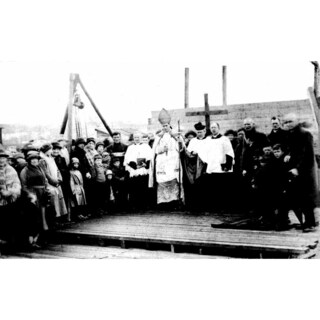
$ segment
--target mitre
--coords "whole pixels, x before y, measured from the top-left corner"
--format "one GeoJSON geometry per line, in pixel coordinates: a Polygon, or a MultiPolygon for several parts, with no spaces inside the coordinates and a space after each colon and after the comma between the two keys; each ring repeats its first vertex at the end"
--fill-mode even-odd
{"type": "Polygon", "coordinates": [[[164,108],[160,111],[158,119],[161,124],[163,125],[165,124],[169,124],[171,120],[171,117],[167,110],[165,110],[164,108]]]}

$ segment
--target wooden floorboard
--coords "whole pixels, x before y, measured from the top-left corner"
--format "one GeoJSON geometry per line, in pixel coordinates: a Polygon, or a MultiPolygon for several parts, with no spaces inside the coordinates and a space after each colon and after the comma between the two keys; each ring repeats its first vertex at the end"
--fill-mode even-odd
{"type": "Polygon", "coordinates": [[[248,250],[260,250],[266,252],[279,252],[296,255],[308,254],[309,250],[317,247],[320,237],[319,232],[310,234],[306,234],[299,230],[291,230],[282,232],[276,231],[247,230],[227,229],[211,228],[211,223],[238,221],[245,218],[243,215],[200,214],[196,215],[182,212],[166,213],[146,212],[148,213],[132,213],[108,215],[101,218],[94,219],[75,224],[62,230],[57,231],[56,237],[63,236],[76,237],[91,238],[95,237],[107,240],[113,239],[121,241],[137,241],[155,243],[162,243],[176,245],[248,250]]]}
{"type": "Polygon", "coordinates": [[[225,258],[227,257],[215,256],[210,256],[182,253],[174,253],[162,251],[151,251],[139,249],[126,249],[107,247],[100,247],[80,245],[51,245],[44,249],[38,250],[35,252],[21,252],[16,255],[20,258],[22,257],[36,259],[43,259],[47,258],[56,259],[62,258],[69,259],[216,259],[225,258]]]}

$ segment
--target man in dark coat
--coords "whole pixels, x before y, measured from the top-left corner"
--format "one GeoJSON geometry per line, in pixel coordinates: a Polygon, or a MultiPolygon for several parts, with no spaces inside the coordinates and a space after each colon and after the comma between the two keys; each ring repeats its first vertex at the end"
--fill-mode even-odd
{"type": "Polygon", "coordinates": [[[113,143],[107,147],[106,151],[111,155],[111,159],[116,158],[114,157],[119,158],[121,165],[122,166],[123,166],[124,156],[128,146],[122,143],[121,140],[121,133],[119,132],[113,132],[112,136],[113,140],[113,143]]]}
{"type": "Polygon", "coordinates": [[[289,155],[284,160],[289,163],[290,172],[294,181],[294,187],[292,190],[290,199],[291,207],[302,223],[302,215],[304,215],[304,223],[302,225],[304,232],[316,231],[316,224],[314,210],[316,206],[316,201],[317,195],[315,173],[315,158],[313,146],[313,138],[311,133],[304,129],[299,124],[299,120],[296,114],[291,113],[286,115],[284,118],[285,129],[288,130],[288,138],[287,143],[289,155]]]}
{"type": "Polygon", "coordinates": [[[248,146],[247,147],[243,156],[243,167],[244,169],[243,174],[244,176],[252,171],[254,168],[255,163],[258,163],[259,156],[263,156],[263,148],[270,144],[265,134],[256,130],[254,121],[250,117],[244,120],[245,137],[246,136],[248,146]]]}
{"type": "Polygon", "coordinates": [[[287,137],[287,132],[281,128],[281,124],[280,119],[276,117],[272,117],[271,120],[272,125],[272,129],[269,135],[267,136],[270,142],[270,145],[273,146],[276,144],[280,144],[283,148],[287,147],[285,145],[287,137]]]}
{"type": "MultiPolygon", "coordinates": [[[[250,118],[246,118],[243,123],[245,132],[246,142],[245,147],[243,151],[241,156],[242,170],[242,181],[244,184],[244,188],[246,191],[244,202],[247,202],[253,197],[251,185],[251,181],[253,177],[254,172],[259,164],[259,159],[263,154],[263,148],[270,144],[265,134],[256,130],[254,121],[250,118]]],[[[252,208],[248,207],[248,211],[252,208]]]]}
{"type": "Polygon", "coordinates": [[[264,147],[269,144],[269,142],[267,136],[263,133],[256,130],[254,121],[250,118],[246,118],[244,121],[244,126],[246,138],[251,140],[252,142],[252,146],[255,151],[256,155],[263,155],[263,147],[264,147]]]}

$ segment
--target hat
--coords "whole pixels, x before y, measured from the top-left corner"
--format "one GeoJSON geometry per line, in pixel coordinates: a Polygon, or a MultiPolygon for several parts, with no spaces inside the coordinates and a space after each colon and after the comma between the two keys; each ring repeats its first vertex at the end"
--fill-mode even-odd
{"type": "Polygon", "coordinates": [[[33,151],[29,151],[27,154],[27,160],[30,161],[32,159],[36,159],[34,158],[40,159],[40,157],[39,152],[35,151],[31,150],[33,151]]]}
{"type": "Polygon", "coordinates": [[[102,156],[99,154],[98,154],[94,156],[94,161],[97,159],[102,159],[102,156]]]}
{"type": "Polygon", "coordinates": [[[196,132],[192,131],[194,130],[189,130],[185,135],[186,139],[189,135],[193,135],[195,138],[197,136],[196,132]]]}
{"type": "Polygon", "coordinates": [[[76,139],[75,144],[76,146],[82,144],[86,144],[86,143],[85,139],[81,138],[77,138],[79,139],[76,139]]]}
{"type": "Polygon", "coordinates": [[[34,151],[38,151],[38,148],[31,143],[28,143],[24,145],[21,150],[25,153],[27,153],[27,152],[32,150],[34,151]]]}
{"type": "Polygon", "coordinates": [[[111,170],[107,170],[106,173],[106,175],[113,175],[113,172],[111,170]]]}
{"type": "Polygon", "coordinates": [[[3,149],[0,149],[0,157],[4,157],[9,158],[9,154],[3,149]]]}
{"type": "Polygon", "coordinates": [[[25,159],[25,157],[23,153],[19,152],[17,152],[17,153],[13,155],[13,158],[17,160],[18,159],[23,158],[21,159],[25,159]]]}
{"type": "Polygon", "coordinates": [[[91,138],[87,138],[86,144],[90,143],[91,142],[97,143],[96,142],[95,140],[92,136],[91,138]]]}
{"type": "Polygon", "coordinates": [[[75,157],[74,156],[71,160],[71,162],[72,164],[77,163],[79,163],[79,159],[75,157]]]}
{"type": "Polygon", "coordinates": [[[202,130],[206,128],[205,125],[204,125],[200,122],[199,122],[195,124],[194,127],[196,130],[202,130]]]}
{"type": "Polygon", "coordinates": [[[104,143],[100,141],[96,143],[96,150],[100,145],[104,147],[104,143]]]}
{"type": "Polygon", "coordinates": [[[52,149],[52,145],[49,143],[45,143],[47,144],[42,145],[40,149],[41,152],[45,153],[49,150],[52,149]]]}
{"type": "Polygon", "coordinates": [[[62,148],[59,142],[53,142],[52,144],[52,148],[55,149],[62,149],[62,148]]]}
{"type": "Polygon", "coordinates": [[[161,124],[163,125],[165,124],[169,124],[171,120],[171,117],[167,110],[165,110],[164,108],[160,111],[158,119],[161,124]]]}

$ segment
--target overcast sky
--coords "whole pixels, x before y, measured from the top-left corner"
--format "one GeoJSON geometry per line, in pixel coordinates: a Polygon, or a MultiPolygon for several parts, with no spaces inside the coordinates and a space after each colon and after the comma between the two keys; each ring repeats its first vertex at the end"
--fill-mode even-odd
{"type": "Polygon", "coordinates": [[[316,10],[311,10],[314,1],[305,1],[303,7],[292,0],[289,8],[286,3],[273,2],[239,1],[222,1],[217,5],[211,1],[180,1],[85,1],[58,1],[53,3],[32,0],[27,1],[12,1],[3,8],[0,22],[1,34],[0,67],[0,86],[1,123],[39,123],[48,124],[61,123],[68,100],[69,76],[71,72],[78,73],[87,89],[108,123],[119,121],[146,123],[152,110],[184,108],[184,67],[190,67],[190,107],[200,107],[204,105],[204,93],[209,93],[209,105],[222,105],[222,88],[221,69],[223,64],[228,66],[228,104],[300,99],[307,99],[307,88],[313,85],[313,67],[308,60],[317,60],[318,44],[311,32],[314,28],[311,21],[318,18],[316,10]]]}
{"type": "MultiPolygon", "coordinates": [[[[184,108],[184,69],[186,65],[178,62],[170,63],[122,63],[118,62],[108,63],[23,62],[2,62],[0,66],[1,105],[5,108],[1,119],[1,123],[26,123],[30,124],[39,122],[46,124],[61,123],[68,100],[69,80],[69,73],[74,72],[79,73],[82,80],[94,101],[101,111],[107,122],[122,121],[145,123],[153,110],[180,108],[184,108]]],[[[294,63],[258,62],[229,63],[227,71],[227,100],[229,104],[284,100],[307,99],[307,87],[313,85],[313,66],[307,61],[294,63]]],[[[221,63],[191,63],[187,65],[190,69],[190,107],[200,107],[204,105],[204,93],[208,93],[210,105],[222,105],[222,67],[221,63]]],[[[94,115],[93,110],[82,94],[85,104],[90,112],[94,115]]]]}

